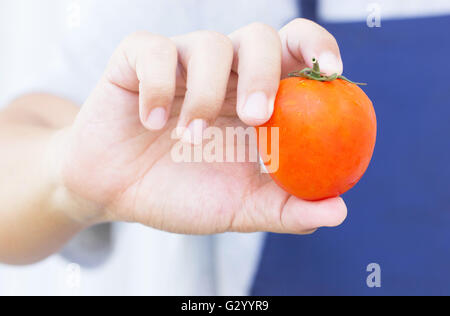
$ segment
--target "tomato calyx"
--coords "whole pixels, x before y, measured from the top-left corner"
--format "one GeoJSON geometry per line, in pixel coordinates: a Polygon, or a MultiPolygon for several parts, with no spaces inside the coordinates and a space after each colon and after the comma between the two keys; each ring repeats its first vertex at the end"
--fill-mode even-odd
{"type": "Polygon", "coordinates": [[[366,83],[362,83],[354,82],[344,76],[340,75],[336,73],[330,76],[323,75],[325,74],[320,71],[319,61],[315,58],[313,58],[313,68],[306,68],[300,71],[290,73],[288,76],[291,77],[300,77],[323,82],[328,82],[333,81],[337,79],[339,79],[358,85],[367,85],[366,83]]]}

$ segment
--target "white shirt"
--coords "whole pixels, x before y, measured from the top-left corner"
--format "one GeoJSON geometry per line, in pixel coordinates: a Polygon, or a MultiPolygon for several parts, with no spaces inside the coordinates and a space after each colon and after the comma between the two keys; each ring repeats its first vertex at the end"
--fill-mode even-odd
{"type": "MultiPolygon", "coordinates": [[[[251,22],[260,21],[278,28],[298,15],[297,0],[226,0],[161,0],[157,1],[139,0],[1,0],[0,5],[0,70],[0,106],[6,105],[11,99],[24,93],[36,91],[51,93],[65,97],[81,105],[89,94],[105,67],[110,56],[121,40],[128,34],[141,29],[168,36],[182,34],[200,29],[211,29],[227,34],[251,22]]],[[[257,267],[265,234],[226,234],[215,236],[183,236],[158,231],[136,224],[116,224],[112,227],[110,248],[98,250],[96,254],[104,255],[99,265],[89,268],[84,265],[76,265],[83,259],[72,250],[81,247],[96,249],[96,244],[90,236],[92,231],[80,235],[65,251],[75,264],[57,254],[38,264],[27,267],[11,267],[0,264],[0,295],[16,294],[27,295],[130,295],[134,294],[161,295],[248,295],[257,267]]],[[[450,1],[442,0],[378,0],[382,10],[382,18],[392,18],[419,15],[436,15],[450,12],[450,1]]],[[[320,7],[321,18],[329,21],[366,20],[368,5],[374,1],[362,0],[322,0],[320,7]]]]}
{"type": "MultiPolygon", "coordinates": [[[[169,0],[159,1],[137,0],[80,0],[76,1],[60,0],[12,0],[2,4],[1,11],[9,17],[7,26],[9,30],[4,36],[7,63],[2,67],[0,83],[4,88],[0,97],[0,104],[4,104],[11,99],[24,93],[37,91],[51,93],[68,98],[81,106],[102,74],[111,55],[122,39],[131,33],[141,29],[168,36],[182,34],[201,29],[211,29],[227,34],[255,21],[262,21],[278,29],[298,14],[296,0],[284,0],[274,7],[272,0],[232,0],[222,1],[200,0],[169,0]]],[[[75,265],[58,254],[34,266],[18,268],[0,265],[0,295],[13,294],[69,295],[74,294],[128,295],[132,294],[157,295],[248,295],[258,262],[264,234],[226,234],[215,236],[186,236],[166,233],[135,224],[119,223],[112,226],[112,250],[105,252],[95,237],[95,229],[81,234],[64,252],[75,265]],[[99,253],[107,256],[102,259],[101,265],[88,268],[83,264],[83,256],[97,257],[99,253]],[[73,250],[84,248],[95,252],[84,254],[73,250]]]]}

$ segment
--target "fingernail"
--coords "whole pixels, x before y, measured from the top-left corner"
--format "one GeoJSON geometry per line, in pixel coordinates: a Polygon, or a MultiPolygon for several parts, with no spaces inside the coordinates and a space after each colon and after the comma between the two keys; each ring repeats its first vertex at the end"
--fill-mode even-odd
{"type": "Polygon", "coordinates": [[[321,54],[318,59],[321,71],[327,75],[331,75],[336,74],[341,75],[343,72],[343,65],[341,60],[336,55],[331,52],[328,51],[321,54]]]}
{"type": "Polygon", "coordinates": [[[160,107],[152,110],[149,115],[146,122],[147,127],[152,130],[160,130],[166,125],[167,121],[166,111],[164,108],[160,107]]]}
{"type": "Polygon", "coordinates": [[[207,127],[207,124],[205,120],[199,119],[195,119],[190,123],[188,127],[184,132],[182,139],[183,142],[198,145],[202,144],[203,140],[203,133],[207,127]]]}
{"type": "Polygon", "coordinates": [[[243,108],[243,113],[246,117],[250,119],[254,119],[259,121],[268,120],[270,117],[271,113],[269,102],[267,97],[264,92],[257,92],[248,96],[247,100],[243,108]]]}

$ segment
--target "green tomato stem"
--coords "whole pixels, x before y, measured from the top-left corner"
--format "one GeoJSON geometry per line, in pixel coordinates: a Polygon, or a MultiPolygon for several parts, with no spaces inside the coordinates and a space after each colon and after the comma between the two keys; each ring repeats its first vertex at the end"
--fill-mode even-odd
{"type": "Polygon", "coordinates": [[[313,80],[324,82],[328,82],[333,81],[337,79],[339,79],[358,85],[367,85],[366,83],[362,83],[354,82],[343,76],[336,73],[330,76],[325,76],[322,72],[321,74],[319,63],[317,59],[313,57],[313,68],[306,68],[300,71],[294,72],[289,74],[288,76],[291,77],[301,77],[313,80]]]}

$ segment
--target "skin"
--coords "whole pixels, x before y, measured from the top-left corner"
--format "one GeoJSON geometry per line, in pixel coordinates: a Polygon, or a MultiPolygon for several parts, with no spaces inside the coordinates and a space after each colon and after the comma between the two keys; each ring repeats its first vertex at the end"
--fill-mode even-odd
{"type": "MultiPolygon", "coordinates": [[[[131,35],[118,47],[97,86],[79,110],[74,104],[51,95],[27,95],[17,100],[0,113],[0,146],[2,153],[0,159],[0,261],[12,264],[26,264],[38,261],[56,252],[77,233],[93,224],[117,221],[136,222],[169,232],[195,234],[210,234],[231,231],[245,232],[266,231],[279,233],[308,234],[320,227],[333,227],[341,224],[346,217],[347,209],[342,199],[336,198],[318,202],[306,202],[290,195],[277,186],[268,176],[260,173],[258,165],[253,163],[216,163],[180,164],[172,161],[170,151],[175,142],[170,136],[175,127],[237,126],[258,125],[268,121],[272,114],[280,78],[292,71],[313,66],[303,61],[323,56],[321,66],[326,73],[342,72],[342,62],[336,41],[327,31],[310,21],[297,19],[278,32],[266,25],[255,23],[226,36],[213,32],[202,31],[170,39],[144,32],[131,35]],[[255,91],[259,96],[251,107],[245,105],[255,91]]],[[[202,131],[194,128],[191,141],[195,143],[202,131]]]]}

